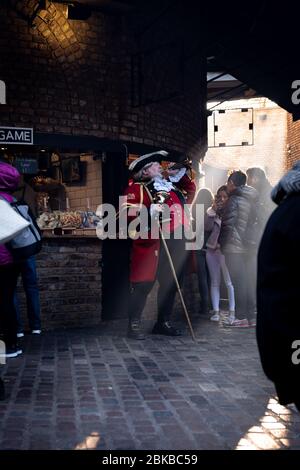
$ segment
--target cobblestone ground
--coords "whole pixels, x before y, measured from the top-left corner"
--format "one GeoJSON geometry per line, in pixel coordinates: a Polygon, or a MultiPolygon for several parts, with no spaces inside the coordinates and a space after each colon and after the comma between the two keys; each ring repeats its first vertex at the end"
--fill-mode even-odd
{"type": "Polygon", "coordinates": [[[277,449],[300,448],[300,416],[293,406],[285,407],[278,405],[273,386],[264,376],[259,361],[254,329],[235,330],[222,328],[202,319],[195,327],[198,340],[195,344],[188,334],[179,338],[149,335],[145,341],[134,341],[123,336],[126,326],[124,322],[112,322],[93,329],[75,329],[46,332],[40,337],[26,336],[24,340],[24,355],[8,360],[2,371],[9,398],[0,404],[0,449],[173,449],[277,449]]]}

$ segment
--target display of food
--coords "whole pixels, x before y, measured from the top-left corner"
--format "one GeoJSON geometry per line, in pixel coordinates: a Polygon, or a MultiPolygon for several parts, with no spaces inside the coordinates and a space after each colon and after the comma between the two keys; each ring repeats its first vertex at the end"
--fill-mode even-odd
{"type": "Polygon", "coordinates": [[[50,229],[54,229],[60,227],[61,227],[60,213],[59,211],[55,211],[53,212],[45,212],[40,215],[37,219],[37,223],[39,227],[41,230],[50,229]]]}
{"type": "Polygon", "coordinates": [[[78,228],[82,227],[82,217],[80,213],[75,211],[69,212],[54,211],[52,212],[47,212],[43,213],[38,217],[37,222],[40,229],[45,230],[43,229],[66,228],[78,228]]]}
{"type": "Polygon", "coordinates": [[[60,213],[60,217],[61,227],[64,228],[70,227],[75,228],[80,228],[82,225],[82,216],[80,212],[75,211],[71,211],[69,212],[62,212],[60,213]]]}
{"type": "Polygon", "coordinates": [[[100,220],[99,216],[97,216],[95,212],[91,211],[87,211],[82,213],[83,217],[82,216],[83,223],[83,227],[86,228],[96,228],[100,220]]]}

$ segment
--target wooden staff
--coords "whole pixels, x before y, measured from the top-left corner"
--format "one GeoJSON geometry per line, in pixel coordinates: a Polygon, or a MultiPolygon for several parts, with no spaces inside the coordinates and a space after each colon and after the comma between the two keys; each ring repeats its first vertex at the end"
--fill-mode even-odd
{"type": "MultiPolygon", "coordinates": [[[[158,218],[158,223],[160,236],[168,259],[173,276],[181,302],[186,318],[190,331],[193,341],[196,342],[196,338],[194,332],[190,319],[186,306],[181,290],[177,276],[173,261],[171,256],[165,239],[163,233],[160,221],[158,218]]],[[[155,201],[156,203],[161,204],[163,203],[165,199],[164,194],[160,194],[158,193],[155,201]]],[[[163,191],[160,193],[164,193],[163,191]]]]}

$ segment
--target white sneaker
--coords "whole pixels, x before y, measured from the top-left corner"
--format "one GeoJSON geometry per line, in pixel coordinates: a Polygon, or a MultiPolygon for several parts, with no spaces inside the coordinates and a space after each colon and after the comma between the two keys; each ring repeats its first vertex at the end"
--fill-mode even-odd
{"type": "Polygon", "coordinates": [[[248,328],[249,326],[248,320],[246,319],[235,319],[231,324],[225,325],[227,326],[237,328],[248,328]]]}
{"type": "Polygon", "coordinates": [[[23,332],[19,332],[18,334],[17,332],[17,338],[21,338],[24,337],[24,333],[23,332]]]}
{"type": "Polygon", "coordinates": [[[228,325],[232,325],[234,323],[235,319],[235,315],[233,314],[228,314],[230,315],[226,318],[224,318],[223,323],[223,324],[228,325]]]}
{"type": "Polygon", "coordinates": [[[1,352],[0,354],[0,358],[12,358],[16,357],[21,354],[22,354],[23,350],[18,347],[13,347],[15,348],[7,348],[5,352],[1,352]]]}
{"type": "Polygon", "coordinates": [[[35,335],[40,335],[41,334],[41,330],[32,330],[31,333],[35,335]]]}
{"type": "Polygon", "coordinates": [[[217,323],[220,319],[220,315],[219,311],[215,311],[215,312],[210,318],[211,321],[216,321],[217,323]]]}

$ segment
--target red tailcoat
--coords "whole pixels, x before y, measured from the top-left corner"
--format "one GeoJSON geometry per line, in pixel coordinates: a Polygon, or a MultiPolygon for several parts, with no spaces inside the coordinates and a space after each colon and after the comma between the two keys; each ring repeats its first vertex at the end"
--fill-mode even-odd
{"type": "MultiPolygon", "coordinates": [[[[150,237],[146,239],[139,238],[132,241],[130,276],[130,281],[134,283],[141,282],[151,282],[155,280],[157,270],[160,245],[160,239],[151,239],[150,237]]],[[[166,202],[170,207],[174,205],[175,209],[170,212],[170,220],[162,225],[164,230],[172,232],[177,228],[179,224],[185,224],[189,223],[187,216],[184,212],[181,201],[175,191],[170,191],[169,197],[166,202]]],[[[143,204],[149,210],[152,202],[148,192],[143,183],[134,183],[127,187],[124,195],[127,196],[127,202],[134,207],[143,204]]],[[[196,189],[195,183],[185,174],[178,183],[172,183],[177,188],[184,191],[186,203],[191,204],[194,198],[196,189]]],[[[129,220],[133,220],[135,218],[128,216],[129,220]]]]}

